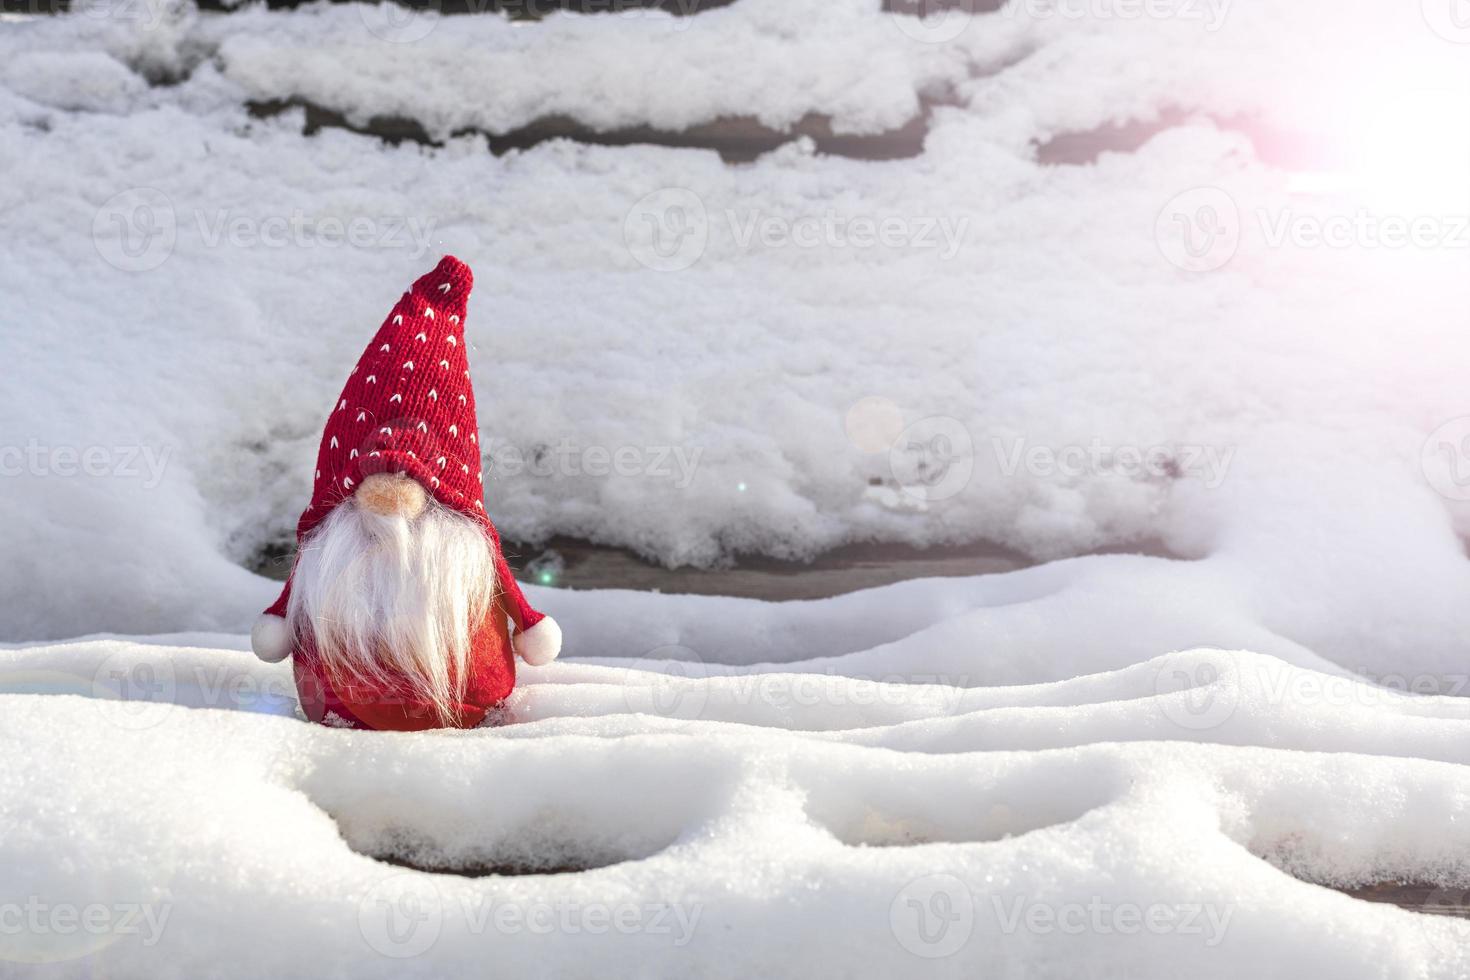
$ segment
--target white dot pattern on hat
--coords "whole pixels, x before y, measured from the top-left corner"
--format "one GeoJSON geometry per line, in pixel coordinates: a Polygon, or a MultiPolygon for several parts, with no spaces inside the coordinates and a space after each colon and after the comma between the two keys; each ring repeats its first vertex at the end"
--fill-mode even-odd
{"type": "Polygon", "coordinates": [[[319,452],[317,491],[308,510],[313,524],[373,472],[403,471],[425,485],[440,502],[483,519],[481,459],[474,434],[477,427],[466,349],[458,334],[468,293],[469,271],[455,260],[446,258],[436,269],[416,282],[399,300],[354,367],[328,421],[319,452]],[[437,364],[439,371],[416,371],[417,364],[437,364]],[[415,347],[413,358],[402,358],[406,344],[415,347]],[[462,430],[471,437],[467,443],[460,440],[462,430]]]}

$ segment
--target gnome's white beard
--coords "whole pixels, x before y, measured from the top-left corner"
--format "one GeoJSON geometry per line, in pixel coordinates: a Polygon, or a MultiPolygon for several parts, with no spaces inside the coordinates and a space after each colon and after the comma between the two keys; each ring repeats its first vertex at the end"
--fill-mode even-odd
{"type": "Polygon", "coordinates": [[[474,521],[433,501],[417,518],[386,517],[364,510],[352,498],[335,507],[303,544],[293,575],[287,619],[294,634],[311,637],[324,667],[335,676],[398,688],[406,683],[414,694],[433,705],[442,724],[455,722],[455,705],[462,700],[473,632],[489,612],[496,591],[495,566],[490,539],[474,521]]]}

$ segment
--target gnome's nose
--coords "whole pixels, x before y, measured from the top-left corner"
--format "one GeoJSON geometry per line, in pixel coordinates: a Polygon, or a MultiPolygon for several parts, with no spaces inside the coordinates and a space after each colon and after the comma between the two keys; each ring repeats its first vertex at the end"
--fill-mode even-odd
{"type": "Polygon", "coordinates": [[[355,491],[355,496],[360,506],[373,513],[383,516],[400,516],[410,519],[417,517],[427,505],[427,494],[421,485],[414,479],[402,473],[381,473],[368,476],[355,491]]]}

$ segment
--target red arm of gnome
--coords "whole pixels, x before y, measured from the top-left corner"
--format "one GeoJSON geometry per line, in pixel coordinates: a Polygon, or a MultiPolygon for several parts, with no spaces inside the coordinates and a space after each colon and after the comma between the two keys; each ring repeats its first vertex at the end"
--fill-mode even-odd
{"type": "Polygon", "coordinates": [[[497,533],[492,526],[489,533],[495,553],[497,581],[505,607],[517,627],[512,643],[517,654],[530,666],[541,666],[555,660],[560,651],[562,639],[560,628],[556,621],[533,608],[524,595],[507,562],[497,533]]]}
{"type": "Polygon", "coordinates": [[[252,649],[259,659],[272,664],[281,661],[291,654],[293,645],[291,635],[285,619],[290,595],[291,582],[289,576],[277,600],[259,616],[251,631],[252,649]]]}
{"type": "MultiPolygon", "coordinates": [[[[513,640],[514,651],[529,665],[540,666],[555,660],[559,653],[562,639],[560,629],[556,621],[532,607],[524,595],[505,558],[496,532],[492,529],[489,533],[495,552],[497,581],[505,607],[515,624],[516,630],[513,640]]],[[[277,600],[258,618],[251,631],[252,649],[261,660],[272,663],[281,661],[292,653],[293,643],[286,620],[291,584],[289,577],[277,600]]]]}

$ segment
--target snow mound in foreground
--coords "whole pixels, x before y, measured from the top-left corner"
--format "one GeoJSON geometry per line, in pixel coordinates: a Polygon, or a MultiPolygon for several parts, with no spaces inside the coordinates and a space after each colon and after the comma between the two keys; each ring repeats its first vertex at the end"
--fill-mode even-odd
{"type": "Polygon", "coordinates": [[[49,963],[48,976],[319,976],[325,963],[358,976],[447,976],[484,970],[532,975],[750,976],[754,974],[1010,976],[1134,977],[1462,977],[1470,966],[1470,923],[1370,904],[1325,888],[1410,880],[1457,901],[1470,886],[1470,708],[1457,699],[1411,697],[1259,655],[1212,650],[1175,654],[1122,670],[1039,686],[982,689],[870,682],[791,665],[692,677],[687,662],[612,667],[571,662],[527,672],[502,728],[403,736],[333,731],[294,718],[288,666],[256,663],[235,639],[183,637],[154,643],[102,639],[0,650],[0,732],[10,751],[0,778],[0,861],[37,925],[0,936],[0,951],[10,963],[49,963]],[[54,910],[97,906],[88,928],[71,928],[54,910]]]}

